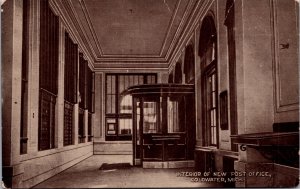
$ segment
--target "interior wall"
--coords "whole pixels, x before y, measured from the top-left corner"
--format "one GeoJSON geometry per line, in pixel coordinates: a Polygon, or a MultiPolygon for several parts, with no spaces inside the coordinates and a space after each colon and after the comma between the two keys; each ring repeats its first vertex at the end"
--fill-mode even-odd
{"type": "Polygon", "coordinates": [[[17,164],[19,160],[19,149],[20,147],[19,138],[14,138],[14,136],[20,136],[20,131],[19,127],[20,123],[20,118],[21,100],[21,77],[22,51],[19,50],[22,49],[22,2],[13,0],[11,1],[6,1],[1,8],[5,11],[2,11],[1,20],[1,34],[2,38],[1,42],[1,57],[2,93],[2,108],[5,107],[2,111],[2,160],[3,166],[9,166],[17,164]]]}
{"type": "MultiPolygon", "coordinates": [[[[282,1],[270,1],[266,0],[260,1],[245,1],[239,0],[235,2],[236,24],[237,75],[238,111],[238,116],[239,134],[257,132],[272,131],[272,124],[275,122],[288,122],[299,121],[298,112],[298,97],[298,78],[298,63],[297,44],[291,44],[290,50],[284,54],[278,52],[278,35],[297,37],[296,16],[296,8],[293,12],[293,7],[283,7],[286,11],[280,14],[289,14],[290,19],[288,24],[282,20],[276,20],[283,18],[275,15],[276,11],[276,2],[282,1]],[[284,62],[283,69],[279,70],[280,66],[284,62]],[[289,60],[281,59],[289,56],[289,60]],[[279,97],[278,94],[285,94],[279,97]],[[279,28],[289,28],[284,30],[279,28]],[[279,105],[280,101],[283,104],[279,105]],[[250,15],[256,15],[255,17],[250,15]]],[[[283,41],[288,38],[281,37],[283,41]]],[[[289,41],[299,41],[290,39],[289,41]]],[[[292,3],[296,6],[294,0],[292,3]]],[[[285,2],[284,5],[289,4],[285,2]]]]}
{"type": "Polygon", "coordinates": [[[271,44],[271,31],[270,2],[267,0],[262,1],[258,0],[250,1],[238,0],[235,5],[236,5],[236,53],[237,57],[236,61],[237,69],[237,98],[238,120],[238,134],[248,133],[272,131],[272,125],[274,120],[273,105],[273,77],[271,44]]]}
{"type": "Polygon", "coordinates": [[[273,131],[272,124],[278,122],[299,122],[299,106],[298,93],[299,89],[298,74],[298,32],[297,19],[298,5],[294,0],[283,2],[284,1],[254,0],[252,1],[242,0],[235,1],[236,37],[236,57],[237,73],[238,117],[238,134],[273,131]],[[283,50],[280,44],[284,44],[289,42],[289,48],[283,50]],[[288,21],[282,18],[289,17],[288,21]]]}
{"type": "Polygon", "coordinates": [[[93,146],[91,142],[86,144],[81,144],[74,146],[65,147],[60,149],[55,149],[43,152],[38,152],[38,155],[34,154],[31,154],[23,156],[23,160],[21,161],[23,173],[22,177],[22,181],[19,186],[23,188],[29,188],[55,175],[72,166],[89,157],[93,154],[93,146]]]}
{"type": "Polygon", "coordinates": [[[78,144],[78,125],[78,105],[74,105],[73,116],[74,129],[73,137],[75,140],[73,145],[63,146],[64,118],[64,38],[65,27],[60,19],[59,34],[59,54],[58,77],[58,94],[55,107],[55,149],[38,151],[39,107],[39,66],[40,62],[39,57],[39,42],[40,38],[39,31],[40,30],[39,23],[40,19],[39,14],[39,1],[30,1],[29,33],[28,64],[28,97],[26,101],[27,107],[26,119],[27,135],[28,139],[27,144],[27,153],[20,155],[20,137],[21,123],[20,125],[21,93],[22,53],[22,23],[23,5],[22,0],[11,0],[5,2],[2,6],[2,26],[1,31],[6,40],[2,40],[2,74],[3,83],[2,88],[5,111],[2,112],[3,122],[2,121],[3,131],[3,136],[2,141],[4,146],[3,151],[3,179],[8,187],[19,188],[28,188],[33,186],[70,167],[88,157],[92,155],[93,146],[91,142],[87,142],[78,144]]]}
{"type": "MultiPolygon", "coordinates": [[[[273,49],[274,46],[280,46],[276,40],[282,36],[288,36],[287,31],[292,31],[294,35],[298,31],[296,27],[295,15],[298,10],[295,1],[294,3],[295,7],[284,7],[289,13],[278,10],[279,1],[259,0],[250,1],[244,0],[235,0],[235,19],[236,25],[235,29],[236,57],[237,93],[238,115],[238,134],[258,132],[265,132],[273,130],[272,125],[276,122],[291,122],[299,120],[298,112],[298,98],[295,97],[298,93],[298,73],[294,73],[298,68],[298,61],[284,61],[285,59],[276,56],[289,57],[293,56],[288,60],[293,60],[298,59],[296,44],[291,43],[298,40],[289,39],[291,51],[284,55],[273,49]],[[278,29],[289,27],[280,25],[284,20],[275,20],[275,26],[273,22],[275,14],[294,17],[288,23],[292,26],[287,29],[278,29]],[[288,70],[294,69],[291,75],[288,70]],[[286,73],[288,74],[280,74],[280,71],[286,73]],[[278,108],[280,102],[282,108],[278,108]],[[293,92],[287,92],[292,90],[293,92]]],[[[201,21],[206,13],[211,12],[215,17],[215,21],[218,34],[218,84],[219,95],[222,91],[229,90],[227,30],[224,24],[226,3],[226,0],[220,0],[211,4],[206,12],[199,20],[199,24],[194,28],[195,38],[195,44],[196,108],[197,116],[196,120],[197,126],[197,145],[203,145],[202,137],[203,135],[201,128],[202,123],[201,102],[201,76],[200,59],[198,55],[198,50],[199,36],[201,25],[201,21]]],[[[228,130],[219,130],[220,149],[230,150],[230,126],[228,130]]],[[[285,2],[279,7],[288,6],[285,2]]],[[[171,65],[169,72],[174,71],[171,65]]],[[[182,55],[175,55],[179,59],[182,55]]],[[[278,19],[284,18],[282,16],[278,19]]]]}

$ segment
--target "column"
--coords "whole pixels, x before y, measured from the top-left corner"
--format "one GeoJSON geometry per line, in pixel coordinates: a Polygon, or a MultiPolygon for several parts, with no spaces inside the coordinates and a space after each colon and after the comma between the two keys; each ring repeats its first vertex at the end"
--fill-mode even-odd
{"type": "Polygon", "coordinates": [[[104,113],[105,106],[105,102],[104,98],[105,93],[104,78],[104,74],[102,73],[95,73],[95,103],[94,124],[93,126],[94,130],[93,136],[94,134],[94,142],[100,141],[104,141],[105,139],[105,125],[103,117],[105,116],[105,111],[104,113]]]}
{"type": "Polygon", "coordinates": [[[28,117],[28,147],[27,154],[33,153],[37,153],[38,149],[38,126],[39,104],[39,51],[40,31],[39,27],[40,17],[40,0],[30,1],[30,12],[31,12],[29,20],[30,24],[29,31],[29,49],[28,72],[29,70],[28,77],[28,117]]]}
{"type": "Polygon", "coordinates": [[[63,25],[60,19],[59,24],[59,57],[58,76],[58,92],[56,110],[56,131],[56,147],[61,148],[59,147],[63,147],[64,135],[64,79],[65,59],[65,54],[64,50],[65,44],[65,33],[63,25]]]}
{"type": "Polygon", "coordinates": [[[7,187],[18,187],[21,179],[23,170],[20,164],[20,141],[21,95],[22,52],[22,27],[23,9],[22,11],[23,4],[21,0],[11,0],[5,2],[2,6],[3,11],[2,14],[2,53],[2,87],[3,108],[2,117],[2,132],[3,142],[2,146],[3,152],[3,179],[7,187]]]}

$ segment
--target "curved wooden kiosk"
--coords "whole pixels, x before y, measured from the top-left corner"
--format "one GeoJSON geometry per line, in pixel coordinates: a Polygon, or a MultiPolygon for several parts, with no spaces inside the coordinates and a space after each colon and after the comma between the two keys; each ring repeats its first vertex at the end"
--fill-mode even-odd
{"type": "Polygon", "coordinates": [[[147,84],[130,87],[122,94],[126,95],[130,94],[133,98],[133,165],[142,165],[146,168],[168,168],[181,166],[193,166],[193,161],[187,161],[189,160],[193,160],[195,141],[195,130],[194,111],[194,104],[190,104],[189,102],[193,102],[194,96],[194,85],[180,84],[147,84]]]}

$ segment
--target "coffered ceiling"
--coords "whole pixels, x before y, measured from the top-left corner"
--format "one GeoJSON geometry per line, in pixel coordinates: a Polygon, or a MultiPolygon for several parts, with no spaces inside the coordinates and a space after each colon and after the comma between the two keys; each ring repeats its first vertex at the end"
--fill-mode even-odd
{"type": "Polygon", "coordinates": [[[194,9],[200,0],[60,0],[60,5],[64,10],[65,17],[70,19],[73,25],[76,29],[77,34],[83,42],[85,47],[91,56],[95,64],[120,63],[135,63],[159,64],[165,67],[169,62],[171,56],[182,35],[183,31],[187,24],[194,9]]]}

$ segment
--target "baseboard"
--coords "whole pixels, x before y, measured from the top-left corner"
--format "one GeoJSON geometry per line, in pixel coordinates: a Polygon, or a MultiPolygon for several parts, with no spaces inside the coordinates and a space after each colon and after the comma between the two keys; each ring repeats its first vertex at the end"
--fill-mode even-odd
{"type": "Polygon", "coordinates": [[[26,188],[30,188],[40,183],[45,181],[50,178],[71,167],[93,155],[93,154],[94,153],[90,152],[72,160],[56,167],[43,173],[29,179],[25,181],[23,181],[22,186],[22,187],[26,188]]]}

